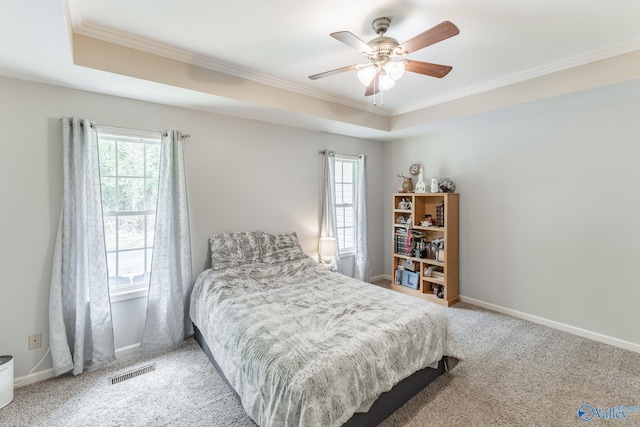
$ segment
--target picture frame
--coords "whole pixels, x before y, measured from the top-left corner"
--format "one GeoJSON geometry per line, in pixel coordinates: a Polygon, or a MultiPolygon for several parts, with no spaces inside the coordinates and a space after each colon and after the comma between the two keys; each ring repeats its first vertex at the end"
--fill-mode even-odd
{"type": "Polygon", "coordinates": [[[419,281],[419,273],[412,272],[407,270],[403,270],[402,277],[401,285],[417,290],[418,289],[419,281]]]}
{"type": "Polygon", "coordinates": [[[401,285],[402,283],[404,269],[402,267],[398,267],[398,268],[395,272],[395,284],[397,285],[401,285]]]}

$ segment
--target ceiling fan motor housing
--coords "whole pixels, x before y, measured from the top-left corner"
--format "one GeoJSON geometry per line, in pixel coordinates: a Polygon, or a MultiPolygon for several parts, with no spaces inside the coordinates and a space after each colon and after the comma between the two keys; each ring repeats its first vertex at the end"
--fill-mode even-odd
{"type": "Polygon", "coordinates": [[[372,40],[367,44],[372,48],[372,52],[367,55],[374,63],[383,62],[383,63],[388,61],[393,52],[399,45],[398,41],[393,38],[384,36],[380,36],[372,40]]]}
{"type": "Polygon", "coordinates": [[[372,21],[372,27],[376,34],[381,35],[383,35],[388,29],[390,25],[391,21],[391,19],[387,17],[381,17],[372,21]]]}
{"type": "Polygon", "coordinates": [[[391,19],[387,17],[380,17],[372,21],[372,27],[379,37],[377,37],[367,43],[370,47],[372,51],[367,55],[373,64],[380,67],[387,63],[390,59],[391,56],[396,54],[394,51],[399,45],[398,41],[391,37],[384,36],[390,25],[391,19]]]}

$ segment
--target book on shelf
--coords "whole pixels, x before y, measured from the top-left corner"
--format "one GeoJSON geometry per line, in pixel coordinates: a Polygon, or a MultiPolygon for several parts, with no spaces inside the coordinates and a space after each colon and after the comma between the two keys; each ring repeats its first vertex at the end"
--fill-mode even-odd
{"type": "Polygon", "coordinates": [[[396,233],[394,236],[394,253],[404,255],[409,255],[411,249],[409,246],[409,240],[406,233],[396,233]]]}

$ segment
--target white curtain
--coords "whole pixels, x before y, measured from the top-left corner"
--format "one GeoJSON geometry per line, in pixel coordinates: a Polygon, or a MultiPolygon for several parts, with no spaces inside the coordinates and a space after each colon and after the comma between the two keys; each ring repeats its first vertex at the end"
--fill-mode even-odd
{"type": "Polygon", "coordinates": [[[80,374],[85,367],[95,367],[114,360],[115,356],[103,223],[99,169],[97,135],[94,124],[88,120],[62,117],[63,139],[63,168],[64,178],[63,201],[54,252],[50,293],[49,314],[50,342],[54,375],[59,375],[72,370],[74,375],[80,374]]]}
{"type": "Polygon", "coordinates": [[[186,336],[192,334],[193,330],[189,317],[189,294],[192,281],[191,251],[185,175],[184,170],[182,137],[178,131],[163,132],[161,144],[161,156],[155,231],[146,319],[141,346],[144,351],[157,351],[174,347],[182,342],[186,336]]]}
{"type": "Polygon", "coordinates": [[[366,183],[365,160],[365,155],[360,154],[357,159],[357,172],[355,187],[355,255],[354,278],[362,281],[369,282],[370,278],[370,270],[367,245],[367,224],[366,201],[366,183]]]}
{"type": "MultiPolygon", "coordinates": [[[[336,197],[335,190],[335,156],[334,152],[325,150],[323,153],[323,187],[322,206],[320,230],[320,237],[332,237],[337,239],[336,197]]],[[[334,266],[334,270],[342,274],[342,269],[340,259],[339,248],[335,256],[332,260],[334,266]]]]}

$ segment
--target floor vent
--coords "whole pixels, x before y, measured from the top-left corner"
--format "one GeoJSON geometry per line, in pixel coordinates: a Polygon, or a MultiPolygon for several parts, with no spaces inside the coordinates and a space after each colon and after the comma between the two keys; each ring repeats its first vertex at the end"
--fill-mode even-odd
{"type": "Polygon", "coordinates": [[[150,372],[155,371],[155,362],[154,364],[146,365],[131,371],[109,378],[109,384],[113,385],[127,380],[150,372]]]}

